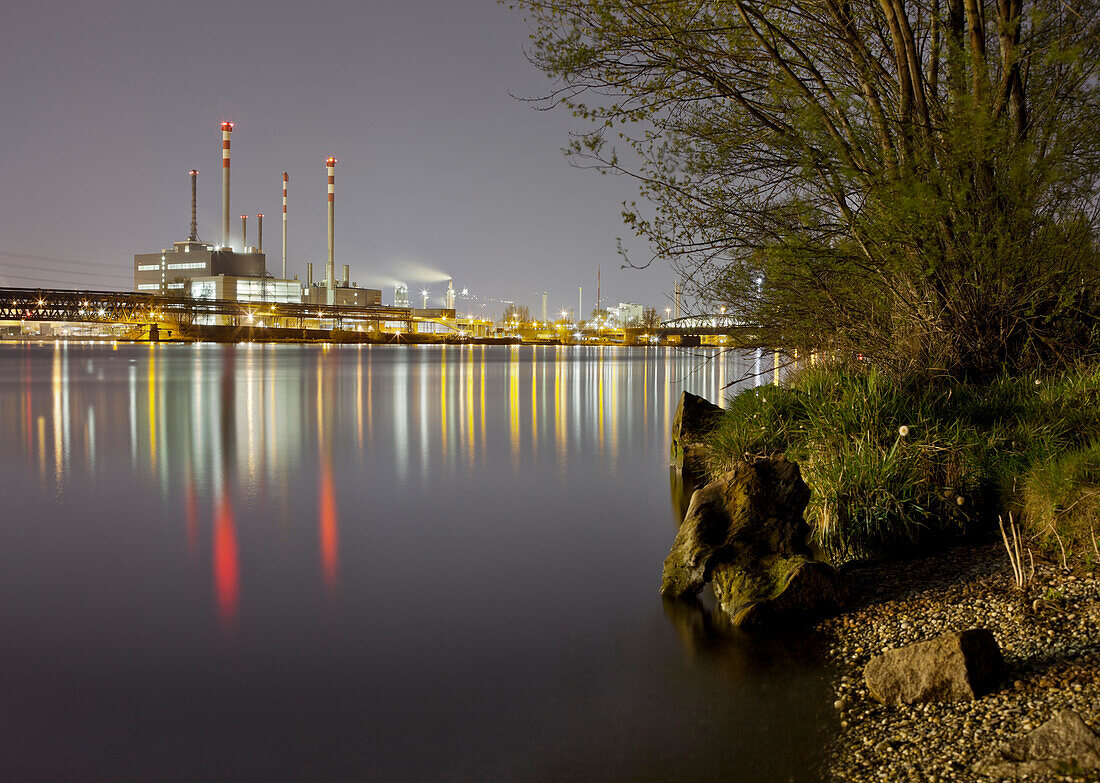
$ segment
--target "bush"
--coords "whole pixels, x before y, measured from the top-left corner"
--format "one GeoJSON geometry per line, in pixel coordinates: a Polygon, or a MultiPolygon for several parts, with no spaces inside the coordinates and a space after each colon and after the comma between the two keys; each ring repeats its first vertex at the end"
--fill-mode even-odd
{"type": "Polygon", "coordinates": [[[995,532],[997,516],[1012,510],[1023,517],[1024,529],[1032,539],[1059,540],[1077,552],[1092,551],[1090,526],[1100,510],[1100,370],[1084,369],[1053,379],[1002,376],[982,385],[926,378],[903,384],[862,365],[807,368],[797,373],[788,386],[752,388],[731,399],[723,419],[710,437],[707,470],[715,476],[740,459],[782,454],[799,463],[812,495],[806,514],[818,543],[833,560],[898,553],[931,540],[965,534],[995,532]]]}

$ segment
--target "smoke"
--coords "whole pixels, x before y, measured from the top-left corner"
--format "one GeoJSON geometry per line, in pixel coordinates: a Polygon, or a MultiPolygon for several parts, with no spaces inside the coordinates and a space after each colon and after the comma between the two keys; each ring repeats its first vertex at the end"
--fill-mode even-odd
{"type": "Polygon", "coordinates": [[[405,258],[394,258],[383,261],[377,265],[371,264],[372,270],[358,274],[359,282],[364,286],[390,290],[400,282],[405,283],[411,291],[427,288],[432,290],[433,295],[440,293],[445,289],[445,284],[452,279],[451,275],[422,261],[405,258]]]}

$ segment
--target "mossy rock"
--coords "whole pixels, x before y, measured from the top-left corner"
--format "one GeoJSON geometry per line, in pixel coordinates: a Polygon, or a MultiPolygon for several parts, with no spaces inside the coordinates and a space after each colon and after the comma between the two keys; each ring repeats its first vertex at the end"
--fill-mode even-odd
{"type": "Polygon", "coordinates": [[[736,626],[760,627],[800,620],[832,610],[841,602],[841,589],[835,572],[827,564],[813,561],[807,542],[809,529],[802,516],[810,494],[797,466],[783,457],[742,463],[695,493],[663,568],[661,594],[670,597],[697,594],[707,582],[712,582],[720,605],[736,626]]]}
{"type": "Polygon", "coordinates": [[[701,397],[685,391],[681,395],[673,420],[671,435],[670,456],[670,466],[682,471],[700,472],[704,450],[702,439],[716,426],[723,411],[720,407],[701,397]]]}

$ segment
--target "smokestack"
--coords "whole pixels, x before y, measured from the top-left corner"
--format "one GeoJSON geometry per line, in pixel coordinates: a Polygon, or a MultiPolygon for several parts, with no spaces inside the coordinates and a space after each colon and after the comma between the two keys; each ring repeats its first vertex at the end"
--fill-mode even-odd
{"type": "Polygon", "coordinates": [[[198,242],[197,225],[197,179],[198,171],[193,169],[190,171],[191,187],[191,217],[190,232],[188,238],[189,242],[198,242]]]}
{"type": "Polygon", "coordinates": [[[678,282],[674,284],[674,318],[677,319],[681,318],[682,312],[681,302],[682,292],[681,284],[678,282]]]}
{"type": "Polygon", "coordinates": [[[286,280],[287,274],[287,201],[288,173],[284,171],[283,176],[282,209],[282,278],[286,280]]]}
{"type": "Polygon", "coordinates": [[[449,280],[448,283],[447,297],[446,300],[448,309],[455,309],[455,292],[453,286],[453,280],[449,280]]]}
{"type": "Polygon", "coordinates": [[[578,314],[577,319],[578,323],[582,320],[584,320],[583,311],[583,286],[578,286],[578,314]]]}
{"type": "Polygon", "coordinates": [[[350,265],[346,264],[342,266],[342,273],[343,285],[345,288],[350,287],[350,265]]]}
{"type": "Polygon", "coordinates": [[[326,268],[326,277],[328,292],[328,304],[334,304],[335,294],[334,237],[334,169],[337,160],[333,157],[329,157],[326,162],[328,181],[328,208],[327,212],[328,236],[328,254],[326,268]]]}
{"type": "Polygon", "coordinates": [[[259,253],[263,253],[263,213],[258,213],[257,218],[258,224],[257,249],[259,253]]]}
{"type": "Polygon", "coordinates": [[[542,320],[547,322],[548,318],[548,293],[543,291],[542,296],[542,320]]]}
{"type": "Polygon", "coordinates": [[[247,248],[247,215],[242,215],[240,216],[242,224],[242,252],[245,252],[247,248]]]}
{"type": "Polygon", "coordinates": [[[222,125],[223,155],[223,176],[222,180],[223,208],[223,247],[231,247],[230,226],[230,135],[233,129],[233,123],[223,121],[222,125]]]}
{"type": "Polygon", "coordinates": [[[596,306],[596,310],[599,311],[601,304],[601,293],[600,276],[601,274],[600,265],[598,265],[597,272],[597,291],[596,306]]]}
{"type": "Polygon", "coordinates": [[[313,263],[308,261],[307,266],[307,275],[306,282],[307,288],[312,288],[313,284],[313,263]]]}

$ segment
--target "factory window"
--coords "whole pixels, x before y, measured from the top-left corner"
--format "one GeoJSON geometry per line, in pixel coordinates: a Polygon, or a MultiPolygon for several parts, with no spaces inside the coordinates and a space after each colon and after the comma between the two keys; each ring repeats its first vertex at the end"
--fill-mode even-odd
{"type": "Polygon", "coordinates": [[[146,291],[147,290],[159,290],[161,286],[158,282],[153,284],[141,284],[137,286],[138,290],[146,291]]]}
{"type": "Polygon", "coordinates": [[[155,263],[153,264],[140,264],[136,267],[138,271],[156,271],[160,269],[160,263],[155,263]]]}
{"type": "Polygon", "coordinates": [[[170,270],[197,269],[205,269],[206,266],[206,262],[190,262],[188,263],[178,263],[168,264],[167,267],[170,270]]]}
{"type": "Polygon", "coordinates": [[[216,283],[213,281],[192,281],[191,293],[192,297],[198,299],[216,299],[216,283]]]}
{"type": "Polygon", "coordinates": [[[258,280],[252,281],[239,280],[237,284],[237,301],[244,302],[300,303],[301,299],[300,287],[297,283],[281,281],[277,282],[272,280],[262,281],[258,280]]]}
{"type": "Polygon", "coordinates": [[[166,285],[168,289],[182,289],[185,285],[182,283],[170,283],[166,285]]]}

